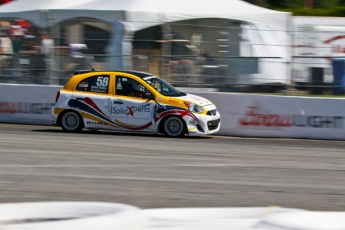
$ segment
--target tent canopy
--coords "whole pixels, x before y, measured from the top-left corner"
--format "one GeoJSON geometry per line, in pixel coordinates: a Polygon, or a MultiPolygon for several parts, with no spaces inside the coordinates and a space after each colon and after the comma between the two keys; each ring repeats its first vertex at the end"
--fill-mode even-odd
{"type": "MultiPolygon", "coordinates": [[[[183,0],[178,1],[166,0],[54,0],[17,0],[0,7],[0,18],[20,18],[29,21],[39,27],[43,28],[50,27],[55,24],[74,19],[78,19],[92,18],[107,22],[111,25],[113,33],[108,45],[107,52],[111,56],[107,61],[108,65],[108,69],[122,69],[123,43],[127,43],[125,37],[127,32],[133,32],[154,26],[171,22],[175,22],[196,19],[226,19],[262,25],[265,31],[271,32],[268,37],[270,37],[280,45],[264,46],[269,48],[260,49],[260,55],[274,55],[275,53],[287,59],[289,55],[289,45],[287,33],[289,31],[290,23],[291,13],[276,11],[256,6],[240,0],[183,0]],[[283,33],[282,39],[274,34],[276,33],[283,33]]],[[[249,37],[255,38],[251,44],[254,48],[258,46],[257,41],[258,35],[249,37]]],[[[262,37],[263,43],[267,40],[262,37]]],[[[283,70],[279,72],[287,72],[283,70]]]]}
{"type": "Polygon", "coordinates": [[[0,7],[0,18],[21,18],[30,21],[40,27],[50,26],[52,22],[48,23],[46,18],[53,18],[55,23],[59,23],[63,21],[75,18],[87,16],[109,22],[114,21],[122,21],[126,26],[126,30],[134,31],[168,22],[180,21],[181,20],[203,18],[219,18],[243,21],[254,23],[263,24],[279,30],[287,31],[289,23],[290,13],[275,11],[253,5],[241,0],[186,0],[177,2],[169,0],[72,0],[17,0],[0,7]]]}

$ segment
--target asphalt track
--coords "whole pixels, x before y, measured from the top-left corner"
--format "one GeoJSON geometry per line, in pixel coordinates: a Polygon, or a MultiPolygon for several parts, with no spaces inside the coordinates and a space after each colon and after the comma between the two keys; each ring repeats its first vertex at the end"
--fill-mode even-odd
{"type": "Polygon", "coordinates": [[[335,211],[345,211],[345,141],[329,141],[219,137],[181,138],[175,139],[157,135],[151,135],[110,132],[92,133],[86,130],[79,134],[69,134],[56,127],[0,124],[0,202],[53,201],[100,201],[126,203],[144,208],[173,207],[234,207],[279,206],[312,210],[335,211]]]}

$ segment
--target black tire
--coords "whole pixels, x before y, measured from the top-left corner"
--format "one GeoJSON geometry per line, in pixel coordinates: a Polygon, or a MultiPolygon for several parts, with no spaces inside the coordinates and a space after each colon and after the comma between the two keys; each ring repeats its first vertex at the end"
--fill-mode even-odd
{"type": "Polygon", "coordinates": [[[72,111],[68,111],[62,115],[61,120],[61,126],[64,131],[69,132],[80,132],[83,128],[83,121],[81,117],[77,112],[72,111]]]}
{"type": "Polygon", "coordinates": [[[164,120],[162,128],[165,135],[171,137],[181,137],[185,135],[185,126],[184,121],[180,118],[175,116],[171,116],[164,120]]]}

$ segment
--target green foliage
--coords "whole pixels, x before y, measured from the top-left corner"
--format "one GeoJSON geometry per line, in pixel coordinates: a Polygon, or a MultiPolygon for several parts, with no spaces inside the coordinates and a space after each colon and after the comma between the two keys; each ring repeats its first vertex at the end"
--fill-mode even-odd
{"type": "MultiPolygon", "coordinates": [[[[283,9],[287,9],[304,8],[304,4],[305,0],[278,0],[280,1],[274,0],[244,0],[252,4],[269,8],[274,9],[278,9],[276,8],[283,9]]],[[[313,0],[314,9],[329,9],[337,7],[345,6],[345,0],[313,0]]]]}
{"type": "Polygon", "coordinates": [[[329,15],[331,16],[335,16],[344,17],[345,15],[345,6],[341,6],[343,7],[337,7],[331,10],[331,11],[333,15],[329,15]]]}
{"type": "Polygon", "coordinates": [[[246,2],[256,5],[264,7],[269,8],[269,6],[271,5],[267,4],[267,0],[245,0],[246,2]]]}
{"type": "Polygon", "coordinates": [[[278,1],[274,0],[267,0],[268,4],[269,4],[270,8],[289,8],[302,7],[303,5],[303,0],[282,0],[278,1]]]}
{"type": "Polygon", "coordinates": [[[345,0],[313,0],[314,5],[314,9],[304,8],[304,4],[305,0],[278,0],[280,1],[274,0],[244,0],[252,4],[268,8],[275,9],[280,11],[291,12],[296,16],[323,16],[344,17],[345,15],[345,0]]]}
{"type": "Polygon", "coordinates": [[[322,0],[324,1],[318,0],[319,1],[314,0],[314,8],[317,9],[326,9],[324,8],[328,9],[333,8],[338,6],[339,0],[328,0],[326,1],[322,0]]]}
{"type": "Polygon", "coordinates": [[[276,10],[287,12],[292,12],[294,16],[327,16],[340,17],[344,17],[345,15],[345,7],[334,7],[336,8],[326,9],[309,9],[305,8],[289,9],[278,9],[276,10]]]}

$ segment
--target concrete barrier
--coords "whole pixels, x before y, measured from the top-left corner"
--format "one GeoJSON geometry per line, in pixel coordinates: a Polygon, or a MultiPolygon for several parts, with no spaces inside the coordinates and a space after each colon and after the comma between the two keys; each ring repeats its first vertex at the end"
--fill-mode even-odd
{"type": "Polygon", "coordinates": [[[55,103],[55,99],[56,93],[63,87],[59,86],[48,86],[30,85],[0,84],[0,122],[5,123],[33,124],[42,125],[51,125],[51,108],[55,103]]]}
{"type": "MultiPolygon", "coordinates": [[[[191,92],[194,94],[207,98],[215,103],[222,117],[222,124],[218,135],[257,137],[305,138],[322,139],[345,140],[345,99],[305,97],[271,96],[248,94],[240,94],[209,92],[191,92]]],[[[14,85],[0,84],[0,122],[9,123],[51,125],[50,108],[54,104],[56,93],[63,87],[59,86],[15,85],[14,85]]]]}
{"type": "Polygon", "coordinates": [[[219,111],[222,117],[222,123],[221,128],[218,134],[222,135],[256,137],[270,137],[293,138],[327,139],[340,140],[345,140],[345,107],[343,106],[345,99],[305,97],[271,96],[248,94],[210,93],[209,93],[197,93],[197,95],[207,98],[216,104],[219,111]]]}

